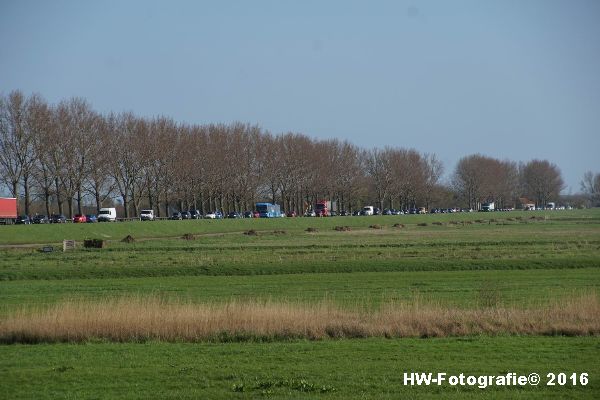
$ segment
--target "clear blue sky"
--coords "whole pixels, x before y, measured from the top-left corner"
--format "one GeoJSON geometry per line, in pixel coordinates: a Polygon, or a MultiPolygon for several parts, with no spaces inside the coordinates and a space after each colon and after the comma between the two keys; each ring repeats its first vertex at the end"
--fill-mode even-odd
{"type": "Polygon", "coordinates": [[[576,193],[585,170],[600,170],[600,0],[551,1],[298,1],[50,1],[0,0],[0,91],[5,94],[14,89],[39,93],[52,103],[73,96],[86,97],[97,111],[132,111],[141,116],[167,115],[181,122],[198,123],[243,121],[257,124],[275,133],[295,131],[319,138],[337,137],[365,147],[396,145],[438,154],[450,172],[460,157],[477,152],[496,157],[524,161],[534,158],[546,158],[560,165],[569,188],[576,193]]]}

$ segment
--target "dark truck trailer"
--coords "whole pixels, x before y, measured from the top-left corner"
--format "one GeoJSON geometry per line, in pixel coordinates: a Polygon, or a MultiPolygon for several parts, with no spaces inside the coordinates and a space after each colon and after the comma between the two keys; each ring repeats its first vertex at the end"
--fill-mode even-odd
{"type": "Polygon", "coordinates": [[[4,198],[0,197],[0,224],[14,223],[17,217],[17,198],[4,198]]]}

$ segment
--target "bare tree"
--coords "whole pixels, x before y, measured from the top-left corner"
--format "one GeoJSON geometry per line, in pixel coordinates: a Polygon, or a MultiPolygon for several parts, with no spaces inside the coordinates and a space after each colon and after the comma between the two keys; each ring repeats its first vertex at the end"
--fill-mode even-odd
{"type": "Polygon", "coordinates": [[[561,191],[564,187],[564,183],[559,168],[555,165],[546,160],[532,160],[524,166],[522,174],[523,183],[527,194],[535,199],[537,206],[544,206],[552,199],[557,199],[561,191]]]}
{"type": "Polygon", "coordinates": [[[25,214],[29,214],[31,177],[35,161],[34,137],[28,125],[28,103],[21,91],[13,91],[4,99],[0,99],[0,149],[0,167],[2,171],[1,177],[9,187],[12,196],[19,197],[18,187],[20,182],[24,189],[25,214]]]}
{"type": "Polygon", "coordinates": [[[376,195],[376,199],[380,208],[384,208],[384,202],[391,193],[393,182],[393,176],[391,167],[392,151],[391,147],[383,150],[375,149],[363,153],[367,173],[370,181],[373,186],[376,195]]]}
{"type": "Polygon", "coordinates": [[[592,206],[600,206],[600,173],[595,174],[591,171],[587,171],[584,176],[581,182],[581,189],[584,194],[587,195],[592,206]]]}
{"type": "Polygon", "coordinates": [[[123,203],[126,219],[131,215],[131,206],[134,205],[134,213],[138,213],[135,209],[136,201],[139,201],[138,195],[139,182],[141,178],[142,166],[139,154],[140,146],[146,143],[138,137],[146,127],[141,126],[145,122],[130,113],[124,113],[116,117],[116,130],[113,134],[113,139],[111,143],[111,173],[123,203]]]}
{"type": "Polygon", "coordinates": [[[73,201],[77,200],[77,213],[82,214],[83,198],[84,190],[83,186],[89,164],[89,158],[92,151],[91,143],[96,133],[94,123],[97,119],[89,104],[82,98],[73,98],[68,101],[62,101],[57,108],[57,119],[59,134],[64,142],[62,148],[56,149],[60,155],[62,168],[59,174],[62,188],[65,194],[69,211],[69,217],[73,216],[73,201]]]}
{"type": "Polygon", "coordinates": [[[54,185],[54,181],[55,175],[53,171],[50,153],[52,151],[55,133],[53,111],[44,100],[36,96],[29,104],[28,111],[28,122],[29,128],[33,135],[34,145],[35,161],[32,175],[40,195],[44,201],[46,215],[51,215],[51,197],[55,194],[54,185]]]}
{"type": "Polygon", "coordinates": [[[430,205],[438,187],[439,181],[443,173],[443,165],[436,155],[432,153],[428,154],[424,154],[422,159],[423,161],[424,179],[422,195],[426,209],[430,209],[430,205]]]}
{"type": "Polygon", "coordinates": [[[94,127],[93,134],[89,139],[89,154],[86,164],[83,185],[84,191],[93,197],[97,212],[102,207],[104,202],[111,198],[115,189],[115,182],[110,173],[111,153],[111,146],[112,134],[114,130],[114,120],[96,115],[92,124],[94,127]]]}
{"type": "Polygon", "coordinates": [[[481,202],[488,202],[493,201],[498,203],[503,206],[513,203],[518,191],[518,169],[516,163],[508,161],[501,161],[493,158],[475,154],[461,159],[457,165],[452,182],[454,189],[458,192],[460,196],[470,208],[478,208],[481,202]]]}

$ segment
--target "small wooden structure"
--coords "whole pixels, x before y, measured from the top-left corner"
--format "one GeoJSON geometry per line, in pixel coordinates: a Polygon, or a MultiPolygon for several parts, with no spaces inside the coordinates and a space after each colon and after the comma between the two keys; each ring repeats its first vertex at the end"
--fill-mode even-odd
{"type": "Polygon", "coordinates": [[[63,251],[65,252],[70,250],[74,250],[76,246],[76,244],[75,240],[63,240],[63,251]]]}

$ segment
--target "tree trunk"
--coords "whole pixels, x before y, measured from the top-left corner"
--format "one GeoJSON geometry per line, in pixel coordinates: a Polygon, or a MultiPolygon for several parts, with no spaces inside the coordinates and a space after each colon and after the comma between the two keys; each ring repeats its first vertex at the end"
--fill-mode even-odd
{"type": "Polygon", "coordinates": [[[23,179],[24,194],[25,212],[28,216],[30,212],[30,201],[29,186],[29,182],[28,184],[29,177],[25,175],[23,179]]]}
{"type": "Polygon", "coordinates": [[[71,219],[73,216],[73,200],[72,198],[68,198],[67,201],[69,217],[71,219]]]}
{"type": "Polygon", "coordinates": [[[80,214],[82,214],[82,200],[81,189],[78,189],[77,194],[78,212],[80,214]]]}
{"type": "Polygon", "coordinates": [[[57,177],[55,180],[56,194],[56,196],[58,208],[58,212],[61,216],[62,215],[64,214],[63,203],[60,193],[60,185],[59,180],[57,177]]]}
{"type": "Polygon", "coordinates": [[[50,206],[50,193],[46,188],[44,191],[45,205],[46,213],[49,217],[51,215],[50,206]]]}
{"type": "Polygon", "coordinates": [[[100,193],[97,187],[95,190],[95,191],[96,211],[98,214],[100,209],[101,208],[101,204],[100,193]]]}

